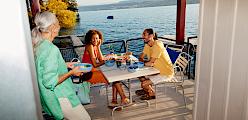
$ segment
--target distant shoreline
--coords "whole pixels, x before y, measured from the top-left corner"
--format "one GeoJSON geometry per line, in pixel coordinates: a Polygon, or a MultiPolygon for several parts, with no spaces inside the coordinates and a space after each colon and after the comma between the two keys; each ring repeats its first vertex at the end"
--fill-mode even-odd
{"type": "MultiPolygon", "coordinates": [[[[91,10],[87,10],[79,9],[79,12],[94,11],[98,11],[105,10],[112,10],[125,9],[139,8],[147,8],[145,7],[130,7],[126,8],[119,8],[107,9],[103,9],[91,10]]],[[[158,6],[146,6],[149,7],[155,7],[168,6],[175,6],[173,5],[160,5],[158,6]]],[[[200,4],[198,3],[190,3],[193,4],[200,4]]],[[[189,5],[191,4],[186,4],[189,5]]],[[[82,6],[81,5],[81,7],[82,7],[82,6]]]]}
{"type": "MultiPolygon", "coordinates": [[[[131,1],[125,1],[113,4],[96,5],[94,6],[80,6],[78,7],[79,11],[79,12],[84,11],[92,11],[107,10],[124,9],[138,8],[151,7],[168,6],[172,6],[177,4],[176,1],[177,0],[159,0],[153,1],[143,0],[139,1],[137,0],[133,0],[131,1]]],[[[199,0],[187,0],[187,4],[198,4],[199,2],[199,0]]]]}

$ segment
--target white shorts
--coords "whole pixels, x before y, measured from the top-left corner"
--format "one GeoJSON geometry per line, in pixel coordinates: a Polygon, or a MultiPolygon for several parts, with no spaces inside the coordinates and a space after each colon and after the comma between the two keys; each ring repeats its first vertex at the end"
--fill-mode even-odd
{"type": "Polygon", "coordinates": [[[67,120],[91,120],[91,119],[88,113],[82,105],[80,104],[77,106],[73,108],[72,107],[72,106],[69,100],[67,99],[69,98],[59,98],[60,105],[63,113],[64,115],[64,119],[67,120]]]}

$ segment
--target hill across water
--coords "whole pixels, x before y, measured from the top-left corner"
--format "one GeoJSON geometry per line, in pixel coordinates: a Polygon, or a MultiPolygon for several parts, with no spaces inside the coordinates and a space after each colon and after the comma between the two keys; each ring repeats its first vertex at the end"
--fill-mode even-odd
{"type": "MultiPolygon", "coordinates": [[[[123,1],[113,4],[98,5],[90,6],[79,6],[79,11],[91,11],[106,10],[123,9],[134,8],[151,7],[162,6],[166,6],[175,5],[177,4],[177,0],[129,0],[127,1],[123,1]]],[[[194,4],[199,3],[199,0],[187,0],[187,4],[194,4]]]]}

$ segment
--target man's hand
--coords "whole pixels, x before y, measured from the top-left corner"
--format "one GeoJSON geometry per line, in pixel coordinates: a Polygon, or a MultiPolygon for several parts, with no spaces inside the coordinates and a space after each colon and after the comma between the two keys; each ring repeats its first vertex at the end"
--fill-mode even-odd
{"type": "Polygon", "coordinates": [[[139,58],[139,61],[144,62],[144,59],[143,58],[139,58]]]}
{"type": "Polygon", "coordinates": [[[146,62],[145,65],[146,66],[153,67],[154,63],[150,62],[146,62]]]}

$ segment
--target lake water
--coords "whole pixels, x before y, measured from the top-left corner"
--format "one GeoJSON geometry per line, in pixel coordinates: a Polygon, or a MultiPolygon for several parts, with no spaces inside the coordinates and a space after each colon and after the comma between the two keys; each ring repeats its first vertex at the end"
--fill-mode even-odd
{"type": "MultiPolygon", "coordinates": [[[[71,34],[81,34],[85,33],[90,29],[97,29],[103,32],[104,38],[106,41],[111,40],[124,40],[141,37],[141,34],[145,28],[153,28],[158,34],[158,36],[167,35],[175,35],[176,27],[176,6],[169,6],[149,7],[143,8],[121,9],[112,10],[90,11],[79,11],[80,17],[80,22],[76,25],[74,29],[68,30],[61,30],[60,35],[71,34]],[[107,16],[114,16],[114,19],[107,19],[107,16]]],[[[192,36],[197,35],[198,27],[198,22],[199,4],[188,4],[186,10],[186,27],[185,31],[187,36],[192,36]]]]}

